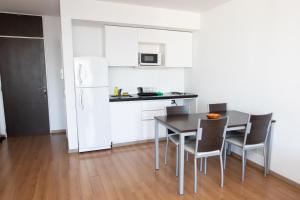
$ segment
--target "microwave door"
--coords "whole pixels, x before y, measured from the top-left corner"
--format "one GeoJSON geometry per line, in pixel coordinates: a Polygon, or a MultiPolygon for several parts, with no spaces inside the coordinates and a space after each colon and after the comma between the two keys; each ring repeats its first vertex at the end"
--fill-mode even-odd
{"type": "Polygon", "coordinates": [[[140,64],[143,65],[159,65],[158,60],[158,54],[157,54],[141,53],[140,56],[140,64]]]}

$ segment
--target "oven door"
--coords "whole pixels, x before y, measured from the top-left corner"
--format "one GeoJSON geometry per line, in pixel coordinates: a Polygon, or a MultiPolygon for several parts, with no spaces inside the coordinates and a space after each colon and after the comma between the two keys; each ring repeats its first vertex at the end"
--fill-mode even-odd
{"type": "Polygon", "coordinates": [[[151,66],[155,66],[160,65],[159,60],[160,60],[159,58],[159,54],[144,53],[140,53],[140,60],[139,58],[140,62],[139,61],[140,65],[151,66]]]}

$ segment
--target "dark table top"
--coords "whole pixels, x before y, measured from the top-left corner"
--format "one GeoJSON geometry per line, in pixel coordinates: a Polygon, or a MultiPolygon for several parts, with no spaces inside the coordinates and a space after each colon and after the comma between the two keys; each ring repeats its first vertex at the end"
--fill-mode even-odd
{"type": "Polygon", "coordinates": [[[187,93],[177,94],[167,93],[163,94],[165,95],[159,96],[139,96],[135,94],[128,97],[124,96],[120,97],[115,97],[111,96],[109,100],[111,102],[116,102],[129,101],[133,101],[150,100],[155,100],[168,99],[172,99],[189,98],[197,98],[198,96],[197,94],[187,93]]]}
{"type": "MultiPolygon", "coordinates": [[[[159,121],[159,122],[167,125],[172,128],[178,132],[193,132],[197,130],[198,122],[199,119],[207,119],[207,113],[197,113],[193,114],[184,115],[166,116],[158,116],[154,118],[159,121]]],[[[244,126],[248,123],[249,114],[237,111],[226,111],[228,112],[220,113],[222,116],[227,116],[229,117],[228,128],[238,127],[240,126],[244,126]]]]}

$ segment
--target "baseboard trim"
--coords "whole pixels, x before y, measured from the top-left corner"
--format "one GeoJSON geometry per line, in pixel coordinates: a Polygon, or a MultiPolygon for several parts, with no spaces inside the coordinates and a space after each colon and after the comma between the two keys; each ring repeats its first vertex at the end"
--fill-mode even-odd
{"type": "MultiPolygon", "coordinates": [[[[130,142],[126,142],[122,143],[112,144],[112,147],[119,147],[128,146],[140,144],[155,142],[155,140],[153,139],[148,139],[146,140],[142,140],[130,142]]],[[[158,140],[163,141],[167,140],[165,139],[167,138],[161,138],[158,140]]]]}
{"type": "MultiPolygon", "coordinates": [[[[270,175],[276,178],[285,182],[290,185],[299,189],[300,189],[300,184],[292,180],[277,173],[271,170],[268,171],[270,171],[270,175]]],[[[247,164],[251,165],[254,168],[258,170],[264,171],[264,167],[255,162],[251,161],[252,160],[247,160],[247,164]]],[[[231,152],[232,156],[240,160],[241,160],[241,156],[238,154],[234,152],[231,152]]]]}
{"type": "Polygon", "coordinates": [[[66,129],[63,129],[59,130],[52,130],[51,129],[50,134],[56,134],[61,135],[66,134],[66,129]]]}
{"type": "Polygon", "coordinates": [[[79,153],[79,149],[70,149],[69,148],[68,153],[72,154],[70,153],[79,153]]]}

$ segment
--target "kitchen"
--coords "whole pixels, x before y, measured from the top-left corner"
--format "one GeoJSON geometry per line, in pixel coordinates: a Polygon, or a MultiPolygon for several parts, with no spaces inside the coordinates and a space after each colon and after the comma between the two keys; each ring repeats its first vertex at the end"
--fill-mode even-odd
{"type": "MultiPolygon", "coordinates": [[[[75,75],[77,103],[77,117],[79,152],[110,148],[110,147],[154,140],[154,116],[165,115],[165,107],[174,105],[189,105],[191,111],[196,112],[197,100],[197,94],[184,93],[184,68],[192,67],[192,33],[188,32],[151,29],[104,25],[100,23],[73,21],[73,34],[75,75]],[[92,87],[103,86],[107,87],[102,95],[95,94],[86,92],[82,88],[92,87]],[[91,105],[85,102],[92,102],[93,98],[97,105],[91,105]],[[93,84],[91,80],[101,81],[93,84]],[[96,121],[92,119],[100,119],[96,121]]],[[[166,131],[162,129],[160,137],[165,137],[166,131]]]]}
{"type": "Polygon", "coordinates": [[[0,63],[0,199],[179,199],[181,194],[186,199],[300,199],[299,131],[292,126],[298,123],[299,103],[299,68],[300,2],[292,0],[121,0],[2,0],[0,4],[0,50],[2,57],[0,63]]]}

